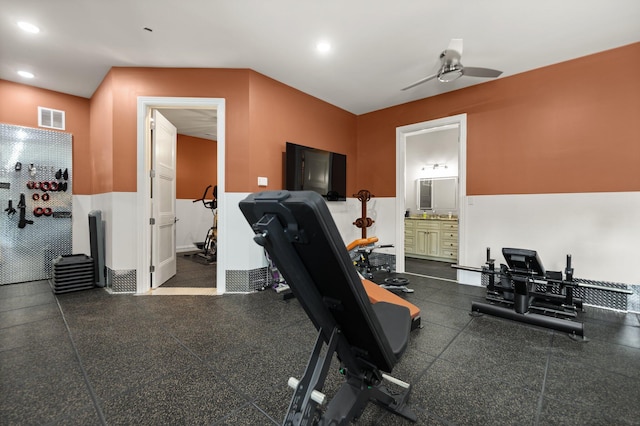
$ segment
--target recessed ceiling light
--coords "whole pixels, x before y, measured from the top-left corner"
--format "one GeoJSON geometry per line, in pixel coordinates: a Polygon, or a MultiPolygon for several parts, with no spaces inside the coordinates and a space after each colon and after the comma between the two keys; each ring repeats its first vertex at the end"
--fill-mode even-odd
{"type": "Polygon", "coordinates": [[[34,78],[34,74],[27,71],[19,70],[18,73],[21,77],[27,78],[29,79],[34,78]]]}
{"type": "Polygon", "coordinates": [[[326,53],[330,51],[331,50],[331,46],[329,42],[325,41],[321,41],[317,43],[316,48],[319,53],[326,53]]]}
{"type": "Polygon", "coordinates": [[[21,28],[21,29],[27,32],[34,33],[39,33],[40,29],[36,26],[30,23],[22,21],[21,21],[16,24],[21,28]]]}

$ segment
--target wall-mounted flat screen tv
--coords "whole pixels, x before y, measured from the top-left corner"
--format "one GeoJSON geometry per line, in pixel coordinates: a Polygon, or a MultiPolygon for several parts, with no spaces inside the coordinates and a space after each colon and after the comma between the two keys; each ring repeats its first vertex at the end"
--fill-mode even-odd
{"type": "Polygon", "coordinates": [[[314,191],[320,194],[328,201],[346,201],[346,155],[286,142],[286,151],[285,173],[286,177],[286,189],[291,191],[302,190],[314,191]]]}

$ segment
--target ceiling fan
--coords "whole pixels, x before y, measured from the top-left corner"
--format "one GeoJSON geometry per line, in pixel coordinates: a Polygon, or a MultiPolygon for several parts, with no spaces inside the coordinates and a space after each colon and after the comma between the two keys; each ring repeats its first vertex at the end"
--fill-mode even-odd
{"type": "Polygon", "coordinates": [[[441,62],[441,65],[437,73],[421,79],[402,89],[403,90],[409,89],[433,79],[436,79],[441,82],[451,82],[462,76],[495,78],[502,74],[502,71],[487,68],[471,67],[463,66],[460,61],[462,53],[463,43],[463,39],[452,39],[449,44],[448,48],[441,53],[439,57],[441,62]]]}

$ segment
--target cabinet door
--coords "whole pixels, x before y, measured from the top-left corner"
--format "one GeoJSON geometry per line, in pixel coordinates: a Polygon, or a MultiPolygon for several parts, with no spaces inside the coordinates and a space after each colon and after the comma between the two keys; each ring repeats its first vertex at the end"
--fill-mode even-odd
{"type": "Polygon", "coordinates": [[[415,247],[415,240],[413,235],[409,236],[405,235],[405,253],[408,254],[412,254],[416,252],[415,247]]]}
{"type": "Polygon", "coordinates": [[[438,256],[439,250],[439,240],[440,238],[439,231],[435,230],[421,229],[416,230],[416,238],[415,242],[416,254],[420,254],[430,256],[438,256]]]}
{"type": "Polygon", "coordinates": [[[440,238],[440,232],[431,230],[428,234],[427,255],[432,256],[438,256],[440,250],[439,246],[440,238]]]}

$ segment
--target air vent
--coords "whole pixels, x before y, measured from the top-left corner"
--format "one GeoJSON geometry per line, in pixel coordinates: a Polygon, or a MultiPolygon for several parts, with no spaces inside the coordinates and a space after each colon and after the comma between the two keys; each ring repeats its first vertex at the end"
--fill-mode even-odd
{"type": "Polygon", "coordinates": [[[61,130],[65,130],[65,111],[58,110],[42,107],[38,107],[38,123],[39,127],[51,128],[61,130]]]}

